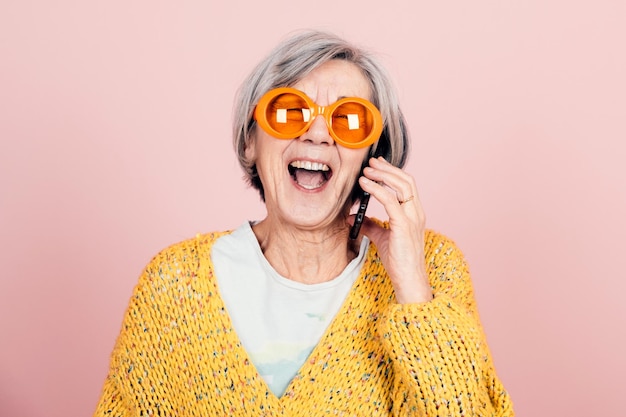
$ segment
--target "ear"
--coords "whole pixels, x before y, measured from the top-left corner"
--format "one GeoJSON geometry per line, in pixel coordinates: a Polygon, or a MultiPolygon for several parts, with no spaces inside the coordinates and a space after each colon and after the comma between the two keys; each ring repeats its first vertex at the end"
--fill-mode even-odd
{"type": "Polygon", "coordinates": [[[244,154],[247,161],[253,165],[256,160],[256,150],[255,146],[256,142],[256,137],[253,135],[251,135],[249,141],[243,146],[245,146],[244,150],[244,154]]]}

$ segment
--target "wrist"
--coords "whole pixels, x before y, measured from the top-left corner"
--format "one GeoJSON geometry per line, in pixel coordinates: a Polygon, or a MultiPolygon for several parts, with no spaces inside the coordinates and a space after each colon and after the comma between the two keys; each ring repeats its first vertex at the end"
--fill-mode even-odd
{"type": "Polygon", "coordinates": [[[431,287],[429,285],[427,280],[421,279],[417,280],[413,280],[409,282],[394,285],[394,289],[397,303],[402,304],[414,304],[423,303],[431,301],[434,297],[431,287]]]}

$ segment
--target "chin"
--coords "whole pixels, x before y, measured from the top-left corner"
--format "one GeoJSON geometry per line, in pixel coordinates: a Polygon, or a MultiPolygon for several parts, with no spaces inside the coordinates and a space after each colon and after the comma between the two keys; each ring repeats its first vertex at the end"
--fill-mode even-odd
{"type": "Polygon", "coordinates": [[[300,210],[296,208],[289,213],[287,221],[300,228],[313,229],[321,229],[332,226],[338,223],[345,224],[345,219],[348,213],[348,210],[342,210],[338,212],[335,210],[330,210],[325,212],[317,208],[306,207],[306,208],[300,210]]]}

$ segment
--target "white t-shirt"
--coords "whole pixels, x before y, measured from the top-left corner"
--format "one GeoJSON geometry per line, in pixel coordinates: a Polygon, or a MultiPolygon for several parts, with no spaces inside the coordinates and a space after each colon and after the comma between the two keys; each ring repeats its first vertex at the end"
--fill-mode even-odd
{"type": "Polygon", "coordinates": [[[293,281],[278,274],[265,258],[249,223],[246,222],[230,234],[220,237],[213,246],[211,256],[219,289],[238,336],[256,368],[274,394],[280,397],[312,351],[339,310],[357,277],[364,262],[369,241],[365,236],[361,243],[358,256],[349,263],[341,274],[330,281],[318,284],[304,284],[293,281]]]}

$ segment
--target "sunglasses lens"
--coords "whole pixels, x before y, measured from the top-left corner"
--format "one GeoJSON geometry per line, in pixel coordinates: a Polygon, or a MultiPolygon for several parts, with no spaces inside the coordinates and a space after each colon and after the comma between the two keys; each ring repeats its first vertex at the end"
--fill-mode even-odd
{"type": "Polygon", "coordinates": [[[380,114],[373,104],[361,98],[345,98],[327,107],[319,107],[301,92],[290,88],[279,88],[270,91],[263,96],[256,107],[254,116],[261,128],[274,137],[281,139],[293,139],[302,135],[309,127],[314,117],[323,116],[327,123],[330,133],[339,144],[350,148],[359,148],[368,146],[378,139],[382,131],[382,119],[380,114]],[[328,113],[329,109],[332,113],[328,113]]]}
{"type": "Polygon", "coordinates": [[[267,107],[266,113],[267,121],[271,128],[282,134],[289,135],[298,133],[304,128],[311,118],[311,110],[304,99],[295,94],[287,93],[279,95],[270,101],[267,107]]]}
{"type": "Polygon", "coordinates": [[[365,139],[372,131],[374,122],[372,113],[367,107],[360,103],[352,102],[346,102],[336,108],[332,115],[332,129],[337,137],[348,143],[359,143],[365,139]]]}

